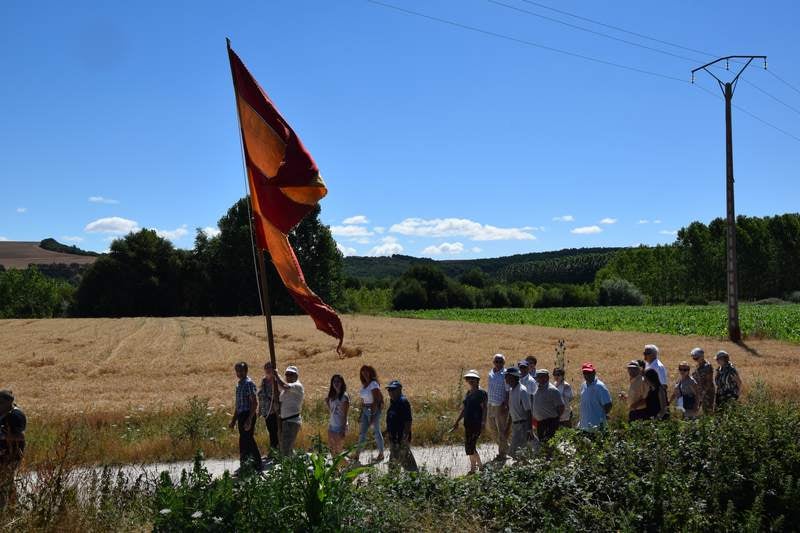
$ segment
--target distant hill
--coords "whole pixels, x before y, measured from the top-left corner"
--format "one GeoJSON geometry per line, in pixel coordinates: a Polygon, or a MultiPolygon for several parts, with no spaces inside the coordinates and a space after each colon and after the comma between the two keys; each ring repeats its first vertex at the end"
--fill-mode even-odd
{"type": "Polygon", "coordinates": [[[595,272],[605,264],[610,256],[622,248],[572,248],[555,251],[538,252],[493,258],[465,260],[436,260],[400,255],[395,255],[388,257],[363,257],[353,256],[344,258],[344,271],[347,276],[361,279],[372,278],[376,279],[400,277],[413,264],[429,264],[437,266],[447,275],[455,278],[474,268],[479,268],[492,278],[514,281],[533,281],[537,283],[582,282],[592,281],[595,272]],[[562,280],[565,268],[576,275],[575,281],[562,280]]]}
{"type": "Polygon", "coordinates": [[[24,269],[31,265],[54,265],[58,264],[67,265],[76,264],[81,265],[87,265],[92,263],[96,260],[98,255],[93,252],[88,252],[61,244],[53,239],[46,239],[41,242],[30,242],[0,241],[0,265],[7,269],[13,268],[24,269]],[[43,243],[52,249],[42,248],[43,243]]]}

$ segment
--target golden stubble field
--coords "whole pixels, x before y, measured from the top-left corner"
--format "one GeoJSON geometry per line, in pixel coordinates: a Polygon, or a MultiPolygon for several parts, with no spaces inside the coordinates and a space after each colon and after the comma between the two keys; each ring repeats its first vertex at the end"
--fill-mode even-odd
{"type": "MultiPolygon", "coordinates": [[[[266,354],[263,317],[197,317],[151,318],[145,317],[119,319],[0,320],[0,387],[12,388],[20,401],[29,411],[42,414],[71,414],[80,412],[119,413],[132,410],[149,411],[181,405],[191,396],[208,397],[212,405],[231,404],[235,382],[232,365],[243,359],[251,366],[251,376],[258,380],[266,354]]],[[[589,359],[599,367],[599,375],[615,393],[627,385],[625,362],[640,356],[644,343],[657,343],[672,377],[677,375],[676,367],[697,344],[713,355],[719,348],[729,351],[747,386],[760,379],[780,396],[800,395],[800,346],[769,340],[751,341],[745,348],[719,339],[635,333],[575,330],[513,325],[495,325],[363,316],[343,316],[346,334],[345,347],[362,355],[341,359],[335,354],[335,341],[316,331],[308,316],[276,317],[274,323],[279,368],[296,364],[310,400],[323,398],[332,373],[342,373],[353,392],[357,387],[357,372],[361,364],[375,365],[383,384],[394,378],[401,379],[410,398],[450,395],[455,389],[462,369],[477,368],[485,378],[493,353],[502,352],[513,362],[531,353],[539,357],[539,366],[552,368],[556,341],[562,337],[567,342],[568,380],[580,383],[578,366],[589,359]]]]}

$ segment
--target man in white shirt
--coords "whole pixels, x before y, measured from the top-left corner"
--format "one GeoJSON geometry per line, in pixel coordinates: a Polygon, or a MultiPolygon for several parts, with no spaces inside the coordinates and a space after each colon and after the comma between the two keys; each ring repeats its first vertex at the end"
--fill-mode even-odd
{"type": "Polygon", "coordinates": [[[299,381],[299,374],[296,366],[288,366],[285,372],[286,381],[281,380],[276,371],[274,376],[281,390],[280,397],[280,415],[281,423],[280,450],[283,456],[291,455],[302,423],[301,416],[302,405],[304,397],[304,387],[299,381]]]}
{"type": "Polygon", "coordinates": [[[643,354],[646,363],[645,367],[645,371],[652,368],[658,372],[660,384],[666,389],[668,386],[668,377],[666,368],[659,359],[659,350],[657,346],[652,344],[645,345],[643,354]]]}
{"type": "Polygon", "coordinates": [[[508,408],[508,393],[505,378],[505,356],[498,353],[493,356],[493,367],[488,374],[488,424],[494,434],[498,447],[498,454],[495,460],[504,461],[508,450],[508,434],[510,427],[508,408]]]}
{"type": "Polygon", "coordinates": [[[509,412],[511,419],[511,442],[509,448],[509,454],[516,459],[520,450],[525,448],[532,439],[531,426],[532,428],[531,398],[526,388],[520,384],[520,373],[519,369],[515,367],[506,369],[505,379],[509,389],[508,398],[509,412]]]}
{"type": "Polygon", "coordinates": [[[520,383],[525,387],[531,397],[531,401],[538,388],[537,382],[535,378],[536,370],[535,364],[533,365],[533,369],[529,371],[530,363],[526,360],[521,360],[518,365],[521,375],[520,383]]]}

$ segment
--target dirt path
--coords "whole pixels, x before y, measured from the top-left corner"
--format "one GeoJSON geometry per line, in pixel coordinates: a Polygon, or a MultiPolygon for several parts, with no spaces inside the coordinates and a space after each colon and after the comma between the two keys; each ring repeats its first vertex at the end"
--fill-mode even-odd
{"type": "MultiPolygon", "coordinates": [[[[466,474],[469,468],[469,462],[462,446],[443,446],[423,447],[411,447],[419,468],[432,472],[446,473],[452,476],[460,476],[466,474]]],[[[121,467],[122,472],[132,478],[144,474],[147,479],[157,479],[161,472],[168,472],[173,480],[178,481],[183,470],[189,470],[194,466],[192,461],[161,463],[121,467]]],[[[239,466],[239,459],[209,459],[203,462],[206,469],[215,477],[221,477],[225,471],[234,472],[239,466]]],[[[365,465],[372,464],[381,472],[387,472],[388,460],[388,449],[386,459],[379,464],[374,463],[375,451],[364,451],[360,456],[360,462],[365,465]]],[[[497,446],[493,444],[483,444],[478,447],[478,451],[484,463],[490,461],[496,456],[497,446]]],[[[509,460],[509,464],[514,461],[509,460]]]]}

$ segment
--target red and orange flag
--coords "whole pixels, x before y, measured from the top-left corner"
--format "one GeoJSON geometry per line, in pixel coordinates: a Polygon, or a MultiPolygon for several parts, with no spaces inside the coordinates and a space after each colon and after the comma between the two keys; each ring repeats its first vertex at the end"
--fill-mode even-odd
{"type": "Polygon", "coordinates": [[[343,328],[337,313],[308,287],[287,235],[316,205],[328,192],[319,172],[318,167],[298,137],[229,45],[228,50],[236,95],[245,160],[258,247],[263,250],[268,250],[278,273],[295,302],[313,319],[318,329],[338,339],[340,350],[343,340],[343,328]]]}

